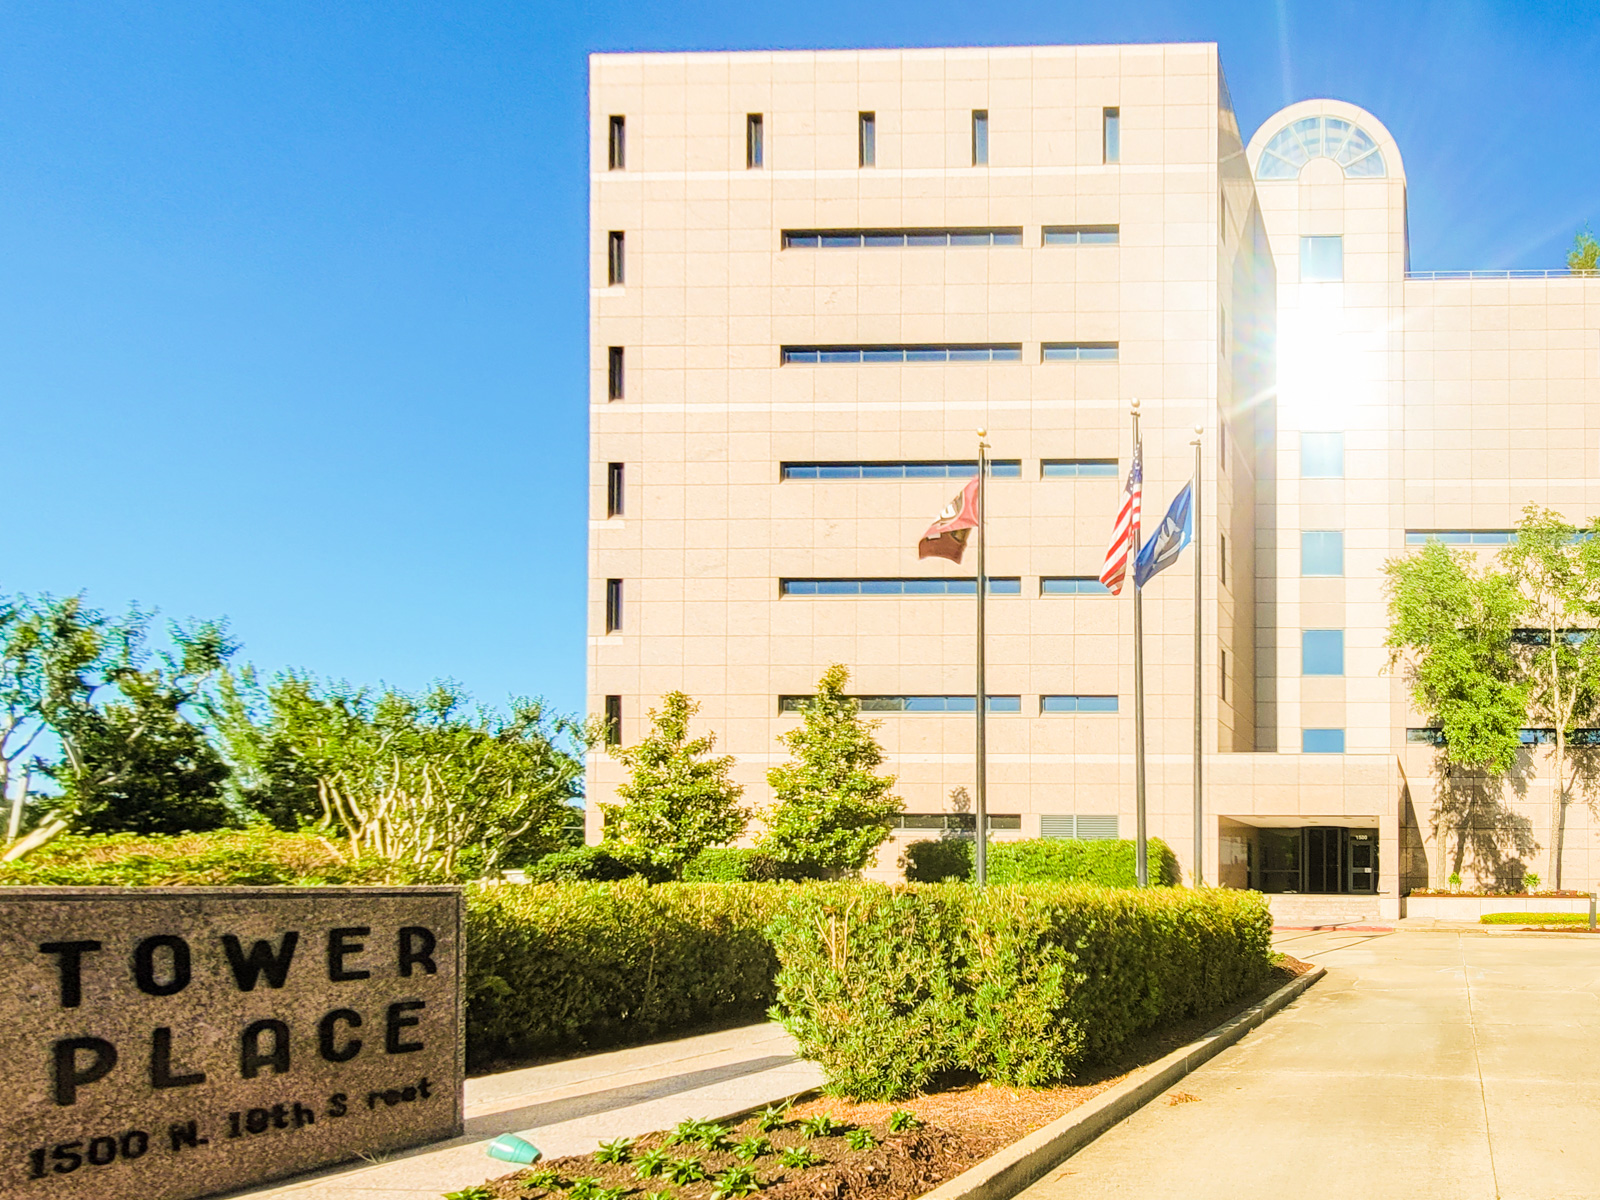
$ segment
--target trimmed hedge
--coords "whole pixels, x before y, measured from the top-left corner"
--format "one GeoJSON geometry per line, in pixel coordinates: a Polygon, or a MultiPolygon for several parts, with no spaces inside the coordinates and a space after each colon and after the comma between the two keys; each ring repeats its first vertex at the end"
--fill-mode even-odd
{"type": "Polygon", "coordinates": [[[266,886],[273,885],[374,884],[404,882],[405,871],[398,865],[375,859],[346,863],[339,848],[318,835],[280,832],[266,825],[239,830],[173,835],[63,835],[16,862],[0,864],[0,886],[266,886]]]}
{"type": "MultiPolygon", "coordinates": [[[[988,848],[987,882],[993,884],[1048,882],[1127,888],[1136,887],[1135,842],[1131,839],[1088,840],[1045,838],[1001,842],[991,838],[988,848]]],[[[908,883],[937,882],[973,878],[973,840],[966,838],[948,838],[910,843],[901,857],[908,883]]],[[[1146,858],[1151,885],[1170,886],[1178,883],[1178,862],[1169,847],[1158,838],[1147,839],[1146,858]]]]}
{"type": "Polygon", "coordinates": [[[712,847],[702,851],[685,865],[682,875],[683,882],[755,882],[794,881],[820,878],[823,872],[814,865],[781,861],[754,848],[734,847],[712,847]]]}
{"type": "Polygon", "coordinates": [[[663,1032],[732,1015],[759,1015],[772,999],[777,962],[763,930],[793,888],[755,884],[649,884],[638,878],[611,884],[494,884],[468,890],[466,1003],[469,1060],[477,1066],[492,1058],[646,1040],[663,1032]]]}
{"type": "Polygon", "coordinates": [[[532,882],[545,883],[580,882],[611,882],[642,875],[653,880],[661,876],[661,872],[643,856],[631,856],[617,847],[583,845],[547,854],[526,869],[527,878],[532,882]]]}
{"type": "Polygon", "coordinates": [[[768,929],[780,962],[775,1013],[798,1040],[801,1054],[822,1064],[830,1091],[861,1099],[899,1099],[924,1088],[945,1071],[964,1070],[1011,1086],[1041,1086],[1063,1079],[1078,1067],[1113,1060],[1129,1040],[1157,1025],[1214,1010],[1261,984],[1270,970],[1271,916],[1260,894],[1227,890],[1120,890],[1054,885],[1002,886],[979,891],[963,885],[886,886],[862,884],[800,889],[768,929]]]}
{"type": "Polygon", "coordinates": [[[903,850],[900,862],[908,883],[930,883],[970,879],[974,870],[974,841],[968,838],[948,837],[935,840],[922,840],[909,843],[903,850]]]}

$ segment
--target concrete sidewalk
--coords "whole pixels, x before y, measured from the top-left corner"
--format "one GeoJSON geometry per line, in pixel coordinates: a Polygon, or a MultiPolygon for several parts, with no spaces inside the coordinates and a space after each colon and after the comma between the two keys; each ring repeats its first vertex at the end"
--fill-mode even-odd
{"type": "Polygon", "coordinates": [[[380,1163],[361,1162],[229,1195],[256,1200],[437,1200],[443,1194],[516,1169],[485,1156],[487,1143],[502,1133],[518,1133],[539,1146],[547,1158],[592,1151],[601,1139],[640,1135],[671,1126],[686,1118],[715,1118],[776,1101],[820,1085],[820,1069],[796,1057],[792,1040],[777,1024],[758,1024],[662,1043],[585,1056],[466,1081],[466,1137],[395,1155],[380,1163]]]}
{"type": "Polygon", "coordinates": [[[1076,1155],[1024,1194],[1030,1200],[1168,1196],[1223,1200],[1331,1195],[1525,1200],[1594,1197],[1600,1177],[1600,1139],[1593,1134],[1600,1083],[1600,939],[1584,936],[1465,936],[1452,932],[1362,933],[1280,933],[1277,948],[1327,967],[1327,976],[1285,1011],[1076,1155]]]}

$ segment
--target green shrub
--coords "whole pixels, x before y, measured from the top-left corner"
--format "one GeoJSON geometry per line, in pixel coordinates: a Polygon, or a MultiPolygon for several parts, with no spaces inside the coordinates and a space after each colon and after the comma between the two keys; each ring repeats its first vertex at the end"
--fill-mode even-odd
{"type": "Polygon", "coordinates": [[[1080,1066],[1113,1060],[1129,1039],[1159,1024],[1214,1010],[1261,983],[1270,969],[1270,913],[1259,894],[1238,891],[1122,890],[1056,885],[1000,886],[978,891],[960,884],[895,888],[864,884],[801,890],[768,929],[780,962],[775,1011],[799,1043],[801,1054],[822,1064],[831,1091],[863,1099],[893,1099],[914,1093],[945,1070],[970,1070],[989,1080],[1015,1086],[1039,1086],[1060,1080],[1080,1066]]]}
{"type": "Polygon", "coordinates": [[[500,1056],[644,1040],[659,1033],[730,1015],[759,1012],[772,998],[776,959],[762,930],[792,888],[754,884],[647,884],[640,878],[609,884],[493,884],[468,891],[467,944],[467,1016],[469,1056],[475,1064],[500,1056]]]}
{"type": "Polygon", "coordinates": [[[907,882],[918,883],[933,883],[972,878],[974,841],[967,838],[942,838],[912,842],[905,847],[901,860],[907,882]]]}
{"type": "Polygon", "coordinates": [[[283,833],[265,825],[244,829],[164,836],[128,834],[61,836],[20,861],[0,864],[0,885],[107,886],[243,886],[406,883],[408,874],[401,865],[372,859],[347,863],[344,845],[310,834],[283,833]]]}
{"type": "Polygon", "coordinates": [[[1578,925],[1587,926],[1589,918],[1586,912],[1505,912],[1484,914],[1480,916],[1480,923],[1486,924],[1527,925],[1578,925]]]}
{"type": "Polygon", "coordinates": [[[641,875],[652,881],[660,881],[664,876],[644,858],[616,845],[600,846],[583,845],[550,853],[529,866],[526,872],[528,880],[539,883],[613,882],[641,875]]]}
{"type": "Polygon", "coordinates": [[[682,876],[683,882],[771,882],[785,880],[793,881],[818,878],[822,872],[814,866],[780,861],[754,848],[736,847],[712,847],[702,851],[685,865],[682,876]]]}
{"type": "MultiPolygon", "coordinates": [[[[1082,840],[1076,839],[1041,838],[1016,841],[991,841],[988,852],[987,881],[994,884],[1047,882],[1072,883],[1117,888],[1136,887],[1136,863],[1135,842],[1131,839],[1082,840]]],[[[1168,846],[1157,837],[1147,840],[1146,858],[1150,883],[1158,887],[1177,883],[1177,860],[1168,846]]]]}

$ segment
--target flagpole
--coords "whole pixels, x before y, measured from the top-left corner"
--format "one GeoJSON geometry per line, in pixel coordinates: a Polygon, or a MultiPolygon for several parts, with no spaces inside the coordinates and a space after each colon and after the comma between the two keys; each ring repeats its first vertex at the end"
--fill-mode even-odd
{"type": "Polygon", "coordinates": [[[985,606],[986,590],[984,525],[986,516],[984,495],[987,471],[986,429],[978,429],[977,529],[977,547],[975,564],[977,604],[976,617],[975,690],[975,816],[977,824],[974,863],[976,885],[981,888],[986,882],[987,837],[986,756],[985,606]]]}
{"type": "MultiPolygon", "coordinates": [[[[1141,888],[1148,887],[1145,751],[1144,684],[1142,634],[1142,589],[1137,580],[1137,572],[1133,570],[1134,578],[1133,608],[1136,802],[1136,884],[1141,888]]],[[[1131,403],[1134,457],[1139,458],[1140,436],[1139,401],[1135,398],[1131,403]]],[[[1130,568],[1136,564],[1140,547],[1141,529],[1135,524],[1131,530],[1129,560],[1130,568]]]]}
{"type": "Polygon", "coordinates": [[[1203,751],[1202,651],[1203,639],[1202,602],[1202,495],[1201,482],[1203,425],[1196,425],[1194,438],[1195,458],[1191,502],[1192,507],[1194,575],[1194,699],[1193,795],[1194,839],[1193,886],[1203,886],[1204,838],[1202,773],[1203,751]]]}

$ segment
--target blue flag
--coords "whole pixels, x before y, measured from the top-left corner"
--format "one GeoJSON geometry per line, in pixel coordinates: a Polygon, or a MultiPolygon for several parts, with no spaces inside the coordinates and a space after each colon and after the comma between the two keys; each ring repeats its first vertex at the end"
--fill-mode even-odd
{"type": "Polygon", "coordinates": [[[1191,541],[1193,526],[1192,498],[1193,482],[1191,481],[1174,498],[1164,518],[1141,549],[1135,563],[1135,583],[1142,588],[1152,578],[1177,560],[1182,550],[1191,541]]]}

